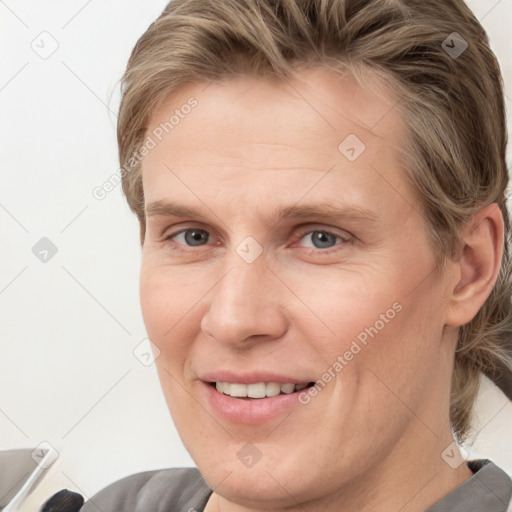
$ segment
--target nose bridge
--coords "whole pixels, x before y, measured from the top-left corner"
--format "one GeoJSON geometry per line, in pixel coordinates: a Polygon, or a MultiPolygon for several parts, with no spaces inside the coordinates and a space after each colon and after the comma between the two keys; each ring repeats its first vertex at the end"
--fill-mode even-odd
{"type": "Polygon", "coordinates": [[[255,255],[255,248],[249,239],[231,250],[224,263],[226,269],[221,279],[213,289],[211,295],[210,307],[202,320],[201,327],[206,334],[223,343],[235,345],[252,336],[263,336],[276,337],[281,335],[286,329],[286,321],[279,307],[279,302],[274,281],[275,277],[268,267],[264,254],[255,255]]]}

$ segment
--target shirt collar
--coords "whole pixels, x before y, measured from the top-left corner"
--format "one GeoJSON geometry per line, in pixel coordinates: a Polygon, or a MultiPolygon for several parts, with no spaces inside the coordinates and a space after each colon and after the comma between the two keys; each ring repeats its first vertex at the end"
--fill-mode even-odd
{"type": "Polygon", "coordinates": [[[467,465],[473,473],[473,475],[434,505],[428,508],[425,512],[506,512],[512,496],[512,480],[505,472],[488,459],[476,459],[467,461],[467,465]]]}

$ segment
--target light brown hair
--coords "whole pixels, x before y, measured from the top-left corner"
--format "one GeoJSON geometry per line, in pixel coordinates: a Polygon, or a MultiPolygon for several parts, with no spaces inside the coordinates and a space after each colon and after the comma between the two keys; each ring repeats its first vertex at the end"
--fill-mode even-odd
{"type": "Polygon", "coordinates": [[[507,139],[502,82],[498,64],[483,28],[461,0],[173,0],[136,43],[122,81],[122,100],[118,120],[118,140],[123,189],[130,207],[140,220],[140,242],[144,244],[145,228],[144,196],[139,153],[147,133],[149,119],[161,103],[181,85],[191,82],[202,83],[243,73],[260,77],[289,78],[302,66],[321,66],[348,71],[362,82],[369,72],[390,84],[400,99],[398,104],[408,135],[404,156],[409,177],[421,201],[439,271],[445,258],[455,258],[460,247],[461,227],[482,207],[496,202],[504,217],[506,228],[505,249],[498,280],[486,302],[471,322],[460,329],[452,382],[450,416],[453,431],[461,442],[468,436],[473,405],[477,395],[481,373],[492,376],[500,368],[512,368],[506,342],[512,338],[511,277],[509,221],[505,195],[508,177],[505,155],[507,139]]]}

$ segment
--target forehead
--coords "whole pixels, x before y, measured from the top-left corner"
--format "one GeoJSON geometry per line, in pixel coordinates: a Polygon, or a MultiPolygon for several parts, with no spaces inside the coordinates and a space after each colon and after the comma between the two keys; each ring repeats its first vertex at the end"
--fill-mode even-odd
{"type": "MultiPolygon", "coordinates": [[[[369,142],[371,137],[388,136],[390,127],[394,131],[401,126],[401,118],[396,108],[398,100],[387,86],[370,72],[366,74],[364,88],[349,74],[320,68],[300,70],[295,79],[268,79],[242,75],[235,77],[225,77],[209,83],[184,83],[171,94],[153,114],[148,123],[147,134],[168,122],[174,112],[176,117],[172,122],[172,137],[177,145],[187,117],[191,117],[204,125],[205,131],[213,129],[220,134],[223,129],[236,129],[234,135],[258,137],[262,141],[288,140],[295,135],[290,129],[302,128],[310,135],[321,134],[319,123],[326,130],[339,131],[341,136],[348,129],[354,129],[362,139],[369,142]],[[191,97],[197,100],[197,106],[192,109],[185,108],[185,114],[178,112],[184,108],[191,97]],[[289,128],[284,131],[271,131],[272,128],[289,128]],[[255,128],[268,128],[264,133],[255,128]],[[211,116],[215,117],[213,125],[211,116]]],[[[202,139],[201,145],[208,144],[208,140],[202,139]]]]}
{"type": "Polygon", "coordinates": [[[227,78],[209,83],[185,84],[173,93],[154,113],[148,125],[146,136],[155,140],[155,146],[142,161],[143,179],[146,203],[160,199],[172,190],[164,185],[184,172],[195,186],[225,191],[227,200],[234,187],[246,187],[249,179],[253,193],[259,194],[296,184],[302,189],[317,175],[333,170],[323,186],[316,189],[317,194],[332,192],[330,185],[343,186],[354,199],[362,194],[361,184],[367,183],[367,191],[370,195],[386,184],[378,174],[386,174],[388,198],[404,187],[404,179],[398,157],[398,147],[403,141],[405,131],[397,106],[397,98],[375,77],[363,88],[349,75],[341,76],[324,69],[302,70],[296,79],[271,81],[248,76],[227,78]]]}

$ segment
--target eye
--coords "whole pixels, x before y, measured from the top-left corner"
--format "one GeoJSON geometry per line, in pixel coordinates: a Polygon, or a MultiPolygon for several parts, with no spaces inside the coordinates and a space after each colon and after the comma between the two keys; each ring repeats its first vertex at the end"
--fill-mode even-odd
{"type": "Polygon", "coordinates": [[[171,234],[164,239],[167,240],[175,240],[180,245],[192,246],[193,247],[203,245],[207,243],[209,239],[209,234],[206,230],[195,228],[188,228],[171,234]]]}
{"type": "MultiPolygon", "coordinates": [[[[303,247],[313,249],[322,250],[319,252],[330,252],[329,249],[350,241],[349,236],[345,236],[323,229],[310,230],[302,232],[299,236],[299,240],[304,242],[299,244],[303,247]]],[[[200,228],[190,227],[171,233],[163,239],[166,241],[170,241],[181,247],[198,247],[208,244],[210,240],[210,235],[208,231],[200,228]]]]}
{"type": "Polygon", "coordinates": [[[327,249],[331,248],[335,246],[337,240],[344,242],[349,241],[337,234],[326,230],[311,230],[301,234],[300,240],[309,240],[311,245],[305,245],[305,247],[316,249],[327,249]]]}

